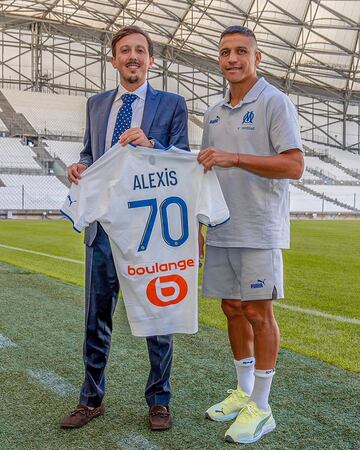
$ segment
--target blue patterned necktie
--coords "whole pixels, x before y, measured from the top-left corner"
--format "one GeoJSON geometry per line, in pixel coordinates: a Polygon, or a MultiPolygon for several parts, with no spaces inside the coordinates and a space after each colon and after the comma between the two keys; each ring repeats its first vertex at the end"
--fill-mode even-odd
{"type": "Polygon", "coordinates": [[[111,144],[111,146],[115,145],[119,140],[120,135],[125,131],[130,128],[131,124],[132,114],[132,103],[139,97],[134,94],[122,94],[121,98],[123,102],[122,106],[120,107],[117,115],[113,134],[111,144]]]}

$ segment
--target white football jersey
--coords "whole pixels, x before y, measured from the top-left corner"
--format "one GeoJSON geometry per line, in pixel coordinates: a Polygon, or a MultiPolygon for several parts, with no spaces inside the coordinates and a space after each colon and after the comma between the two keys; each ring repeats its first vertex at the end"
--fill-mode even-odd
{"type": "Polygon", "coordinates": [[[197,163],[197,153],[180,150],[174,147],[164,151],[128,145],[124,147],[118,144],[107,152],[83,173],[78,185],[73,184],[62,208],[62,213],[73,222],[74,227],[78,232],[94,221],[99,221],[108,235],[132,334],[136,336],[147,336],[180,333],[196,333],[198,329],[197,307],[198,289],[198,222],[212,227],[229,220],[229,212],[214,170],[204,174],[203,167],[197,163]]]}

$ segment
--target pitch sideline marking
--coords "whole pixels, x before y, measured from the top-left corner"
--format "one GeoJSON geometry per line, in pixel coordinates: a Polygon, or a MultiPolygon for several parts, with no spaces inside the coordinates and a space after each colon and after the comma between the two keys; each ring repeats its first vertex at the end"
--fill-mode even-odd
{"type": "Polygon", "coordinates": [[[116,443],[121,449],[126,450],[160,450],[160,447],[159,447],[142,435],[134,432],[129,432],[131,433],[122,434],[117,437],[116,443]]]}
{"type": "MultiPolygon", "coordinates": [[[[303,308],[297,306],[289,305],[285,303],[279,302],[274,302],[274,306],[289,310],[296,312],[299,312],[304,314],[316,316],[340,322],[353,324],[360,325],[360,320],[355,318],[351,318],[337,315],[334,315],[315,310],[303,308]]],[[[202,288],[199,286],[199,290],[202,288]]]]}
{"type": "Polygon", "coordinates": [[[30,377],[36,380],[40,384],[46,388],[62,397],[65,397],[76,393],[79,391],[73,385],[63,378],[54,372],[50,371],[40,370],[34,370],[28,369],[27,372],[30,377]]]}
{"type": "Polygon", "coordinates": [[[17,347],[17,344],[5,336],[0,334],[0,349],[4,348],[17,347]]]}
{"type": "Polygon", "coordinates": [[[302,308],[300,307],[295,306],[282,303],[275,303],[275,307],[276,306],[296,312],[300,312],[306,314],[337,321],[340,322],[360,325],[360,321],[359,319],[351,318],[335,315],[330,314],[315,310],[302,308]]]}
{"type": "Polygon", "coordinates": [[[0,248],[1,247],[8,249],[37,255],[42,256],[48,257],[53,259],[65,261],[84,265],[84,261],[58,256],[40,252],[17,247],[5,245],[6,244],[0,244],[0,248]]]}
{"type": "MultiPolygon", "coordinates": [[[[334,315],[315,310],[303,308],[283,303],[275,303],[275,307],[276,306],[296,312],[320,317],[341,322],[353,324],[360,325],[360,319],[350,318],[342,316],[334,315]]],[[[9,246],[4,244],[0,244],[0,247],[6,248],[12,250],[43,256],[55,259],[74,263],[84,265],[84,261],[58,256],[21,248],[17,247],[9,246]]],[[[198,287],[201,289],[201,286],[198,287]]]]}

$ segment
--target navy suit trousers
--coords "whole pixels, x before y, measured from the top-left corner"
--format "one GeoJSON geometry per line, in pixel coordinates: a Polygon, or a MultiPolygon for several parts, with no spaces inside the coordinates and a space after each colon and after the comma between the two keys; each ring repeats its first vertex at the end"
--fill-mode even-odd
{"type": "MultiPolygon", "coordinates": [[[[85,370],[85,379],[80,392],[80,402],[91,407],[96,407],[100,405],[105,393],[105,368],[110,351],[112,328],[112,318],[117,302],[119,290],[119,284],[115,268],[108,237],[102,227],[98,224],[96,237],[92,246],[86,246],[86,282],[85,335],[83,351],[85,370]]],[[[171,387],[169,382],[173,352],[173,340],[171,335],[146,337],[150,363],[150,372],[145,391],[145,397],[149,406],[157,404],[168,405],[171,397],[171,387]]]]}

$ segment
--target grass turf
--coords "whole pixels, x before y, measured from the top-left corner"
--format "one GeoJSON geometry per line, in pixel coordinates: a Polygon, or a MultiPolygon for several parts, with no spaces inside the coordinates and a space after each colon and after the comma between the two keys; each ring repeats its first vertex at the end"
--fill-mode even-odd
{"type": "Polygon", "coordinates": [[[360,263],[359,252],[360,246],[359,221],[339,221],[295,221],[291,222],[292,234],[291,250],[284,251],[286,298],[294,305],[348,317],[360,318],[359,298],[360,286],[360,263]]]}
{"type": "MultiPolygon", "coordinates": [[[[172,404],[175,420],[174,429],[163,433],[152,433],[147,430],[146,409],[143,393],[148,371],[148,359],[144,340],[120,333],[122,319],[120,313],[115,315],[113,342],[107,373],[108,379],[105,416],[95,420],[83,429],[68,431],[60,430],[57,423],[77,403],[77,390],[82,380],[81,342],[83,335],[83,289],[21,268],[0,264],[1,306],[0,331],[18,346],[0,349],[0,448],[6,450],[56,449],[63,450],[98,448],[133,450],[185,450],[224,449],[223,435],[228,425],[206,421],[202,415],[209,405],[223,398],[226,388],[233,386],[235,375],[225,331],[202,325],[198,336],[176,336],[172,378],[174,393],[172,404]],[[29,375],[29,371],[52,371],[73,386],[73,390],[61,395],[40,384],[29,375]]],[[[278,425],[276,431],[250,447],[254,449],[297,449],[315,450],[322,449],[358,449],[357,399],[360,393],[360,381],[357,375],[311,358],[281,349],[279,357],[278,374],[274,379],[271,402],[278,425]]]]}
{"type": "MultiPolygon", "coordinates": [[[[292,221],[292,249],[284,252],[285,270],[286,303],[327,313],[352,318],[360,318],[358,294],[360,290],[360,259],[357,252],[360,247],[359,221],[292,221]]],[[[359,325],[333,321],[328,319],[276,308],[276,316],[280,326],[282,337],[281,347],[315,357],[324,361],[349,370],[360,372],[360,340],[359,325]]],[[[81,235],[73,231],[69,223],[65,221],[0,221],[0,243],[74,259],[83,260],[84,252],[81,235]]],[[[80,286],[84,286],[84,266],[64,261],[60,261],[36,255],[0,248],[0,261],[36,271],[80,286]]],[[[222,329],[226,329],[226,322],[220,308],[219,301],[200,297],[199,306],[200,323],[222,329]]]]}
{"type": "MultiPolygon", "coordinates": [[[[84,260],[84,251],[83,238],[82,234],[75,232],[67,221],[63,220],[57,221],[44,221],[21,220],[17,221],[0,221],[0,244],[17,247],[58,256],[66,257],[77,260],[84,260]]],[[[84,266],[77,264],[65,262],[28,253],[24,253],[0,247],[0,261],[48,275],[77,285],[84,286],[84,266]]]]}

